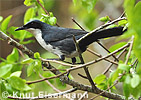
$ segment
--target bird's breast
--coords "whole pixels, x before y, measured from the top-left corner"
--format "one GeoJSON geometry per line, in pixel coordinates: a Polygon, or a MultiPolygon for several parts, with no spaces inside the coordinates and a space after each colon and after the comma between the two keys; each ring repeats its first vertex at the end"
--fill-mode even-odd
{"type": "Polygon", "coordinates": [[[55,47],[51,45],[50,44],[45,42],[45,41],[42,37],[42,35],[41,30],[37,29],[36,29],[33,31],[32,32],[34,35],[39,44],[46,50],[55,54],[59,56],[63,54],[62,53],[61,50],[57,47],[55,47]]]}

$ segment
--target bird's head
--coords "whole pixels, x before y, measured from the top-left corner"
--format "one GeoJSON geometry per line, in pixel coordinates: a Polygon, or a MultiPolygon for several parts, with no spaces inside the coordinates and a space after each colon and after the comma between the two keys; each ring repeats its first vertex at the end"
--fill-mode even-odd
{"type": "Polygon", "coordinates": [[[44,23],[38,20],[33,20],[20,27],[15,30],[16,31],[22,30],[26,30],[32,33],[33,33],[34,30],[42,30],[42,29],[44,25],[44,23]]]}

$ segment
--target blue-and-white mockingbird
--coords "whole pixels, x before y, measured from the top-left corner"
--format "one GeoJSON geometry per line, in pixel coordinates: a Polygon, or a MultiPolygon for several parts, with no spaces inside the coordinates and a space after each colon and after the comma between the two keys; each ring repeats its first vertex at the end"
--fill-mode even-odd
{"type": "Polygon", "coordinates": [[[41,46],[48,51],[53,53],[59,56],[60,60],[64,60],[66,56],[67,57],[72,58],[72,62],[75,63],[76,61],[75,57],[78,56],[78,52],[77,52],[73,38],[73,34],[75,36],[76,40],[78,40],[83,37],[86,37],[80,40],[82,41],[79,41],[79,47],[82,54],[90,44],[98,40],[99,39],[105,38],[109,37],[122,35],[126,30],[123,31],[123,27],[117,27],[106,29],[100,30],[92,33],[88,35],[89,32],[83,30],[77,29],[65,28],[53,26],[47,24],[38,20],[34,20],[32,21],[31,21],[21,27],[18,28],[14,31],[23,30],[27,30],[33,34],[41,46]]]}

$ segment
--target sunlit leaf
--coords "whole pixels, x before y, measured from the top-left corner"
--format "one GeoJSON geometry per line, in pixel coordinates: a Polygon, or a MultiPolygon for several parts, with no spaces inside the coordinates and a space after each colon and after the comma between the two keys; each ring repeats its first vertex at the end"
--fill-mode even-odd
{"type": "Polygon", "coordinates": [[[18,61],[19,57],[19,54],[17,49],[15,48],[14,48],[11,54],[7,56],[7,61],[11,62],[15,62],[18,61]]]}
{"type": "Polygon", "coordinates": [[[21,73],[21,71],[17,71],[13,73],[9,76],[12,77],[10,76],[15,76],[20,77],[21,73]]]}
{"type": "Polygon", "coordinates": [[[97,76],[96,76],[93,81],[97,84],[99,84],[103,82],[106,78],[106,76],[102,74],[101,74],[97,76]]]}
{"type": "Polygon", "coordinates": [[[8,81],[12,87],[18,90],[27,91],[31,90],[31,89],[26,83],[26,81],[20,78],[15,76],[11,76],[8,80],[8,81]]]}
{"type": "Polygon", "coordinates": [[[10,72],[13,67],[13,65],[11,64],[5,64],[7,65],[0,66],[0,77],[2,77],[8,73],[10,73],[10,72]]]}
{"type": "Polygon", "coordinates": [[[139,75],[136,74],[132,76],[134,77],[131,79],[131,86],[134,88],[138,86],[140,82],[140,78],[139,75]]]}
{"type": "Polygon", "coordinates": [[[7,30],[8,26],[9,23],[12,17],[12,15],[9,16],[3,20],[3,22],[1,24],[1,30],[5,32],[7,30]]]}
{"type": "Polygon", "coordinates": [[[99,18],[100,21],[105,22],[109,21],[110,20],[109,16],[105,16],[107,17],[103,17],[99,18]]]}
{"type": "Polygon", "coordinates": [[[4,17],[0,16],[0,22],[4,19],[2,18],[4,17]]]}
{"type": "Polygon", "coordinates": [[[26,12],[24,16],[24,24],[25,24],[32,19],[35,15],[34,8],[32,7],[33,8],[29,8],[26,12]]]}

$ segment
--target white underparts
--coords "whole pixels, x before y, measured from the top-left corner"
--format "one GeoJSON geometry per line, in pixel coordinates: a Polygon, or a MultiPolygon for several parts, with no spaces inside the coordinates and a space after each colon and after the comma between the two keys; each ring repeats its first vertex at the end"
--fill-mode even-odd
{"type": "Polygon", "coordinates": [[[37,29],[29,28],[31,29],[27,29],[27,31],[31,32],[35,37],[38,42],[42,47],[48,51],[53,53],[59,56],[59,58],[62,54],[63,55],[61,51],[62,50],[58,50],[60,49],[56,47],[52,48],[54,47],[49,44],[46,44],[46,43],[42,37],[41,30],[37,29]]]}

